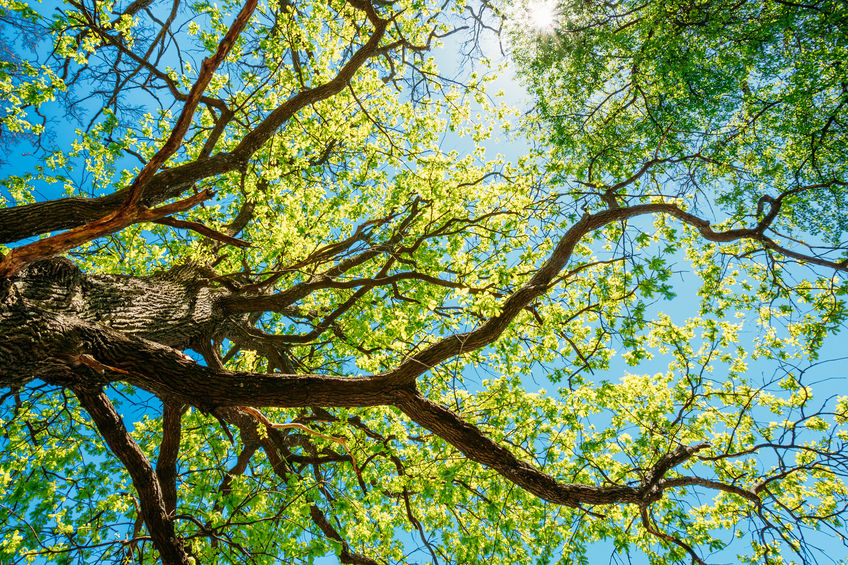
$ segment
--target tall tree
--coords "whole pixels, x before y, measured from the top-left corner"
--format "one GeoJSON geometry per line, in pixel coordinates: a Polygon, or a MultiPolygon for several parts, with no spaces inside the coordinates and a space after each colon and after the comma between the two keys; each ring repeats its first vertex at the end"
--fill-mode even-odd
{"type": "Polygon", "coordinates": [[[486,96],[486,79],[471,73],[463,82],[440,75],[430,49],[469,22],[476,34],[491,28],[486,13],[509,14],[508,7],[352,0],[210,4],[69,2],[47,17],[21,2],[1,1],[3,24],[37,29],[52,45],[1,59],[2,132],[29,137],[39,163],[5,177],[0,219],[0,380],[4,431],[0,473],[0,561],[248,563],[307,562],[333,552],[342,563],[585,562],[596,541],[609,540],[619,559],[642,553],[654,562],[815,560],[822,537],[845,542],[848,400],[811,379],[821,351],[845,321],[844,191],[846,10],[839,3],[571,4],[561,6],[560,31],[550,36],[514,29],[511,46],[539,105],[524,126],[538,143],[515,163],[485,154],[508,111],[486,96]],[[474,148],[465,155],[449,148],[457,135],[474,148]],[[620,359],[655,374],[631,374],[620,359]],[[49,134],[75,123],[76,136],[49,134]]]}

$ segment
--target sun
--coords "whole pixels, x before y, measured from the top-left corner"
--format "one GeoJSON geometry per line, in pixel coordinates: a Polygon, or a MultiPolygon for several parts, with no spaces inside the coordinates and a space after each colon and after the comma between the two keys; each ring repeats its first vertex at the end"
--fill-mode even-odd
{"type": "Polygon", "coordinates": [[[557,4],[556,0],[536,0],[526,4],[528,22],[533,29],[540,33],[547,33],[552,32],[555,26],[557,18],[557,4]]]}

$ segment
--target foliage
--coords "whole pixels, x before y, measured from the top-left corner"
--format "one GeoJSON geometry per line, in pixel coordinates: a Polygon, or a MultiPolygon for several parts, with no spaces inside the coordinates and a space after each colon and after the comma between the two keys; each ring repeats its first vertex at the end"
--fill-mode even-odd
{"type": "Polygon", "coordinates": [[[845,323],[846,56],[848,11],[838,2],[564,2],[551,35],[507,22],[508,48],[537,105],[523,119],[489,91],[498,74],[463,37],[479,38],[512,8],[493,4],[346,1],[153,3],[69,2],[50,13],[17,1],[0,0],[2,24],[33,26],[51,43],[15,44],[0,35],[1,134],[27,137],[38,161],[13,163],[2,182],[0,285],[0,379],[4,433],[0,458],[0,562],[312,563],[324,555],[346,563],[589,563],[602,551],[623,562],[816,562],[823,539],[833,560],[846,552],[848,400],[820,376],[832,374],[833,339],[845,323]],[[438,69],[445,50],[466,56],[475,70],[448,77],[438,69]],[[495,154],[506,132],[533,146],[517,159],[495,154]]]}

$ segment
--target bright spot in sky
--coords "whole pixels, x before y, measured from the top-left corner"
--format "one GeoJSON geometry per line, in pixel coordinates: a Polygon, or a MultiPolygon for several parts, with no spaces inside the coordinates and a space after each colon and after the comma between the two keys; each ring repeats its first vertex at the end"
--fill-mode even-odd
{"type": "Polygon", "coordinates": [[[526,7],[530,24],[532,28],[538,32],[544,33],[553,31],[556,20],[557,5],[556,0],[536,0],[529,3],[526,7]]]}

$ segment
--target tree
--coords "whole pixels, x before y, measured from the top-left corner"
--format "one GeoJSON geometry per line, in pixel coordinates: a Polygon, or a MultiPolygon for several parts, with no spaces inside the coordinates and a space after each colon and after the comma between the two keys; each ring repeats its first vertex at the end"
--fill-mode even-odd
{"type": "Polygon", "coordinates": [[[491,28],[486,14],[509,14],[509,7],[367,1],[184,4],[69,2],[48,18],[22,3],[2,0],[3,22],[26,22],[52,41],[49,51],[3,58],[4,132],[32,136],[38,164],[6,176],[1,214],[0,307],[3,440],[0,516],[2,561],[220,563],[308,562],[334,552],[342,563],[447,562],[586,562],[595,541],[608,540],[620,560],[643,554],[653,562],[817,560],[820,535],[845,547],[847,398],[834,396],[812,377],[828,341],[845,324],[844,245],[846,9],[839,3],[737,2],[561,5],[560,31],[549,36],[513,29],[512,50],[539,105],[519,130],[537,138],[532,150],[514,162],[485,153],[509,112],[486,95],[487,78],[473,73],[460,82],[440,75],[429,50],[468,23],[476,34],[491,28]],[[448,148],[447,130],[475,146],[467,155],[448,148]],[[73,140],[49,134],[55,124],[80,124],[73,140]],[[619,359],[648,372],[632,375],[619,359]]]}

